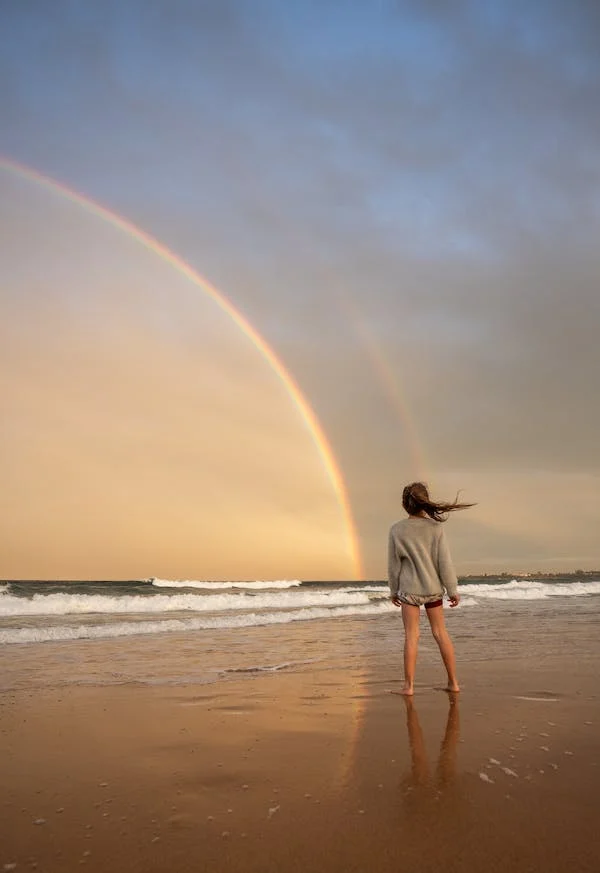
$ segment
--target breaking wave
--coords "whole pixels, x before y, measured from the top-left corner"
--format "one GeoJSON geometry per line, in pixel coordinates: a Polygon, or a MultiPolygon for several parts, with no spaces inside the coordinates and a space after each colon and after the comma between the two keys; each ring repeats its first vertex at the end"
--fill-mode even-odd
{"type": "Polygon", "coordinates": [[[280,624],[316,619],[374,615],[388,610],[388,604],[383,602],[360,606],[314,607],[297,610],[266,613],[248,613],[241,615],[219,615],[188,619],[165,619],[161,621],[121,622],[109,624],[69,626],[43,626],[0,629],[0,644],[8,644],[89,639],[106,639],[125,636],[196,631],[206,629],[241,628],[280,624]]]}

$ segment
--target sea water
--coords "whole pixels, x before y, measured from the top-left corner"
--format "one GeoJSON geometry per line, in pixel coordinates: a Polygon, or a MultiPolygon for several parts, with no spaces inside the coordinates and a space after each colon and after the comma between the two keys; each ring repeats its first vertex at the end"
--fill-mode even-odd
{"type": "MultiPolygon", "coordinates": [[[[71,683],[206,683],[284,670],[347,668],[393,653],[396,658],[401,641],[400,611],[390,603],[387,585],[382,582],[321,582],[293,580],[254,580],[243,582],[150,579],[127,581],[6,581],[0,584],[0,689],[71,683]]],[[[479,577],[460,580],[461,602],[457,609],[446,609],[447,622],[461,657],[471,660],[551,654],[560,643],[562,651],[597,652],[597,620],[600,604],[600,577],[574,575],[557,577],[479,577]]],[[[439,657],[429,636],[422,634],[420,662],[439,657]]]]}

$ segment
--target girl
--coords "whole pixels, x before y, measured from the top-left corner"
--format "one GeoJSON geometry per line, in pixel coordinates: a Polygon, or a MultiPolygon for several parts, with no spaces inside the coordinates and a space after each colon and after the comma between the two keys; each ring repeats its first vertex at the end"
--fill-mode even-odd
{"type": "Polygon", "coordinates": [[[414,692],[414,679],[418,645],[420,606],[425,607],[433,635],[438,645],[448,676],[447,692],[461,691],[457,679],[453,645],[445,626],[442,605],[445,591],[453,608],[461,601],[457,588],[457,580],[442,526],[444,514],[475,505],[456,502],[450,504],[431,501],[426,484],[418,482],[405,486],[401,502],[409,517],[397,522],[390,528],[388,554],[388,577],[392,603],[401,608],[405,632],[404,655],[405,682],[401,694],[411,696],[414,692]]]}

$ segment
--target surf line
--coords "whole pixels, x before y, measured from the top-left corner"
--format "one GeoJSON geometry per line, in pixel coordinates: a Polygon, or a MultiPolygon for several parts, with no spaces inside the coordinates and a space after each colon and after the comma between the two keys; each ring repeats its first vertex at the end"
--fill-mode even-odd
{"type": "Polygon", "coordinates": [[[328,439],[313,410],[297,384],[280,359],[260,334],[233,304],[214,286],[167,246],[125,218],[87,196],[44,174],[35,169],[0,155],[0,169],[13,174],[63,197],[125,233],[166,262],[209,296],[233,321],[261,354],[283,385],[299,412],[310,433],[335,494],[340,507],[346,531],[348,550],[356,579],[364,578],[358,535],[346,486],[328,439]]]}

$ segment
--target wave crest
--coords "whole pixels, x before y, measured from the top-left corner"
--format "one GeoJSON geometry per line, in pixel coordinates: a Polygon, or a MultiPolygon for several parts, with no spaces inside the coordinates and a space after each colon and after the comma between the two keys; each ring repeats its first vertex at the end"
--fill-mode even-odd
{"type": "Polygon", "coordinates": [[[183,633],[196,630],[213,629],[240,628],[288,623],[315,619],[373,615],[389,610],[388,603],[383,603],[355,606],[341,606],[330,608],[316,607],[299,610],[270,613],[247,613],[243,615],[207,616],[202,618],[184,619],[166,619],[162,621],[122,622],[112,624],[44,627],[29,627],[0,630],[0,644],[10,644],[88,639],[104,639],[135,635],[145,635],[159,633],[183,633]]]}
{"type": "Polygon", "coordinates": [[[163,588],[193,588],[205,590],[244,589],[254,590],[277,589],[284,589],[296,587],[302,584],[300,580],[287,580],[232,582],[212,582],[197,580],[168,580],[152,578],[151,583],[154,587],[163,588]]]}

